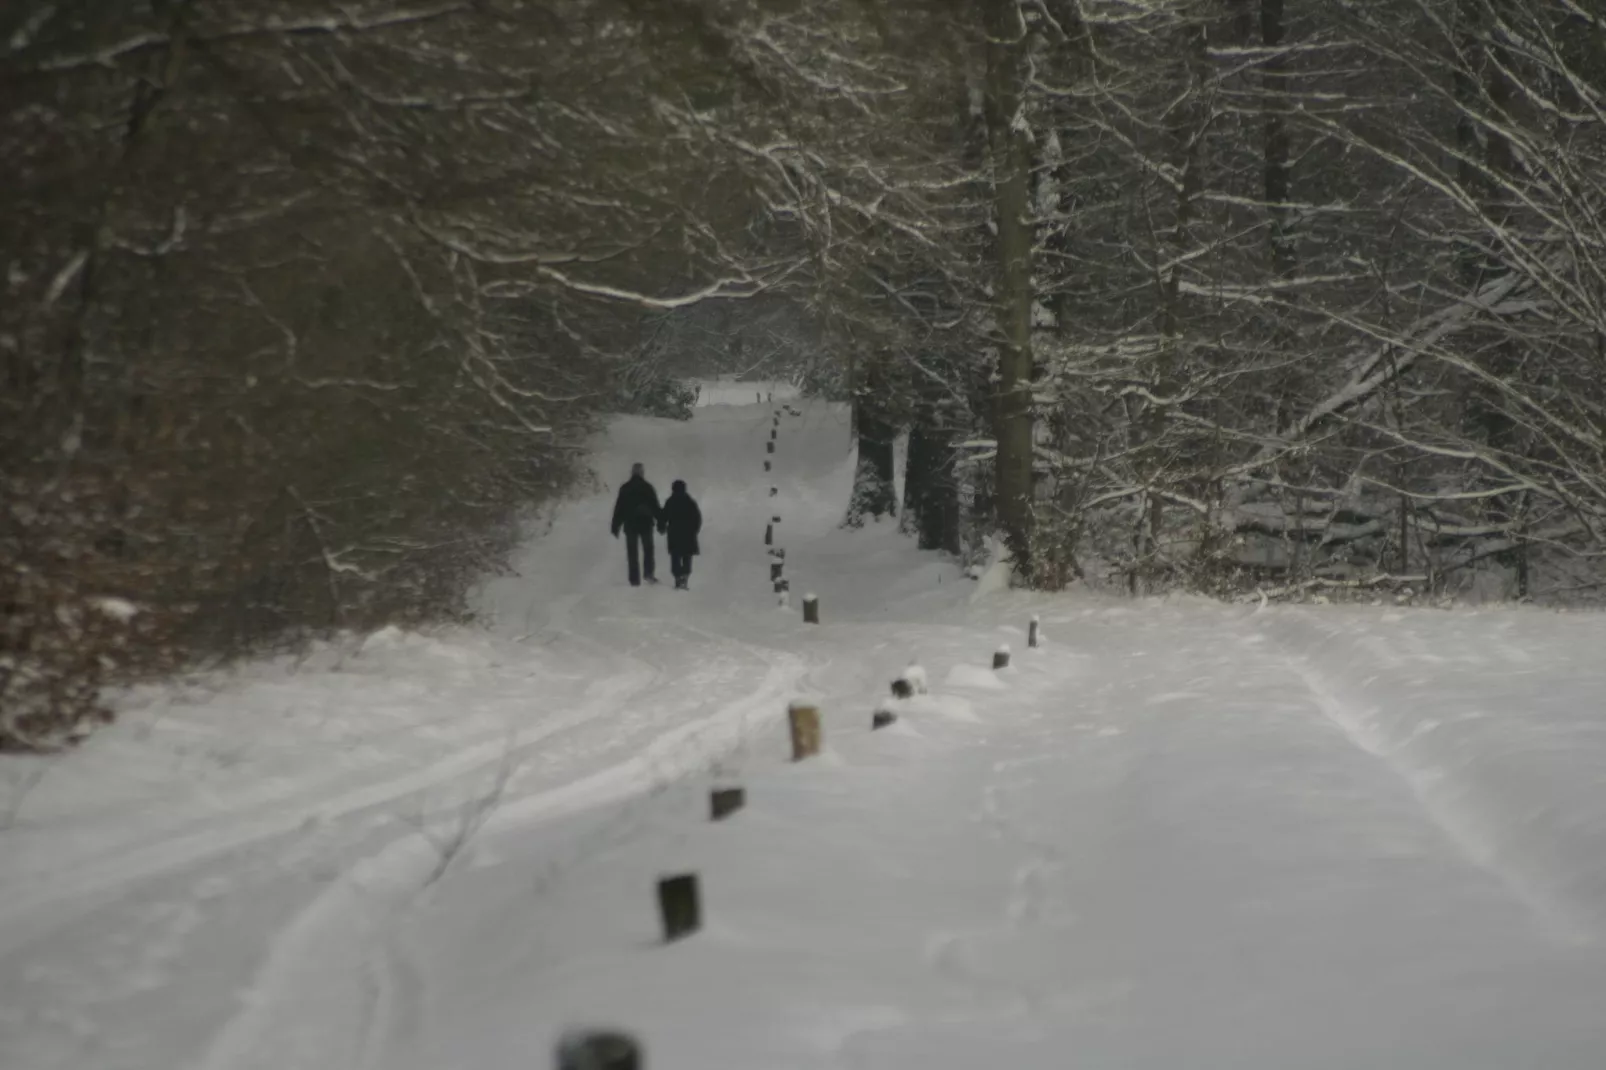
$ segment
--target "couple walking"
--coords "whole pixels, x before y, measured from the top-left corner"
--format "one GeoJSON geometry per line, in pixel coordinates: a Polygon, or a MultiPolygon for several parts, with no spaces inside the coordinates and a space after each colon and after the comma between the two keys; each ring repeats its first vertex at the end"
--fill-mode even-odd
{"type": "Polygon", "coordinates": [[[676,589],[686,589],[691,569],[691,558],[700,552],[698,541],[702,520],[699,505],[687,494],[684,480],[673,481],[671,495],[660,505],[656,489],[644,478],[644,464],[638,462],[632,465],[631,478],[619,488],[611,526],[615,539],[625,531],[630,585],[639,586],[643,578],[649,583],[656,583],[655,572],[654,527],[665,536],[676,589]]]}

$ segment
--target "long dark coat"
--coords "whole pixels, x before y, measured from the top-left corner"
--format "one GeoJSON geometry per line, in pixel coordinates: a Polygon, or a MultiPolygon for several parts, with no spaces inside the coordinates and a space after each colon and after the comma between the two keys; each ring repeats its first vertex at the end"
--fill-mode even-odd
{"type": "Polygon", "coordinates": [[[656,490],[644,477],[633,476],[619,488],[610,531],[616,536],[624,529],[651,536],[654,524],[661,524],[662,512],[656,490]]]}
{"type": "Polygon", "coordinates": [[[702,515],[696,502],[685,491],[676,491],[663,503],[661,529],[667,533],[667,546],[669,554],[694,555],[701,553],[698,538],[702,524],[702,515]]]}

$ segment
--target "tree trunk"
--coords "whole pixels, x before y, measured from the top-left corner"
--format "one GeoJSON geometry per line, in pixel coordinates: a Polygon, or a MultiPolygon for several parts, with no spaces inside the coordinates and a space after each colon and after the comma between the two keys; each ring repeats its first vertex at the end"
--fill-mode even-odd
{"type": "Polygon", "coordinates": [[[850,527],[860,527],[867,518],[875,520],[896,514],[896,491],[894,465],[894,445],[897,429],[887,417],[880,399],[884,394],[870,385],[855,392],[853,404],[855,428],[858,448],[854,484],[845,522],[850,527]]]}
{"type": "Polygon", "coordinates": [[[954,477],[955,454],[951,431],[934,422],[931,411],[922,409],[910,431],[905,472],[904,507],[902,530],[917,537],[921,550],[941,550],[957,554],[960,547],[960,506],[957,482],[954,477]]]}
{"type": "Polygon", "coordinates": [[[1287,58],[1275,51],[1282,46],[1285,37],[1284,0],[1261,0],[1261,42],[1269,54],[1263,69],[1263,84],[1267,99],[1264,117],[1264,192],[1271,218],[1270,239],[1273,267],[1278,277],[1287,278],[1293,275],[1295,259],[1289,221],[1290,171],[1290,140],[1285,112],[1289,99],[1289,80],[1287,58]]]}
{"type": "Polygon", "coordinates": [[[1022,106],[1027,31],[1016,0],[983,0],[987,77],[985,99],[993,179],[996,237],[995,309],[1000,339],[995,392],[991,413],[996,442],[995,477],[997,514],[1018,575],[1030,583],[1033,578],[1034,491],[1033,472],[1033,417],[1030,392],[1034,371],[1031,330],[1034,291],[1032,275],[1033,226],[1030,217],[1031,152],[1022,106]]]}

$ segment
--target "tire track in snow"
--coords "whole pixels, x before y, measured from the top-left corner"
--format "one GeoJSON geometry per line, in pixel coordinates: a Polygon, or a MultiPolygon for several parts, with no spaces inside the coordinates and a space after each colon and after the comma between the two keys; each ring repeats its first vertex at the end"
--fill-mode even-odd
{"type": "MultiPolygon", "coordinates": [[[[390,972],[384,948],[386,922],[408,906],[439,863],[438,851],[417,836],[396,839],[351,867],[281,929],[234,1017],[226,1023],[194,1066],[195,1070],[251,1070],[257,1066],[279,1070],[319,1070],[340,1065],[372,1070],[382,1067],[396,1024],[407,1018],[395,1001],[409,986],[390,972]]],[[[757,723],[778,718],[784,700],[805,666],[801,658],[721,639],[718,649],[758,658],[765,672],[757,687],[700,718],[662,731],[635,755],[572,782],[501,804],[477,833],[483,840],[526,832],[541,823],[648,793],[657,785],[694,774],[743,740],[757,723]]]]}
{"type": "Polygon", "coordinates": [[[1376,717],[1345,696],[1342,689],[1306,658],[1284,652],[1283,659],[1292,673],[1298,677],[1317,709],[1352,745],[1383,763],[1411,791],[1425,815],[1466,861],[1495,877],[1538,922],[1552,939],[1573,944],[1589,944],[1601,939],[1600,905],[1581,902],[1566,892],[1563,881],[1544,866],[1514,855],[1509,835],[1501,832],[1499,819],[1478,799],[1475,784],[1462,783],[1442,768],[1414,760],[1401,744],[1407,744],[1380,726],[1376,717]]]}
{"type": "MultiPolygon", "coordinates": [[[[656,673],[643,678],[640,671],[607,678],[596,690],[600,693],[574,712],[521,733],[495,732],[428,766],[331,795],[312,789],[293,797],[274,800],[271,811],[244,819],[237,811],[155,833],[146,843],[123,851],[105,852],[82,864],[54,872],[39,880],[14,882],[0,908],[0,931],[16,939],[37,937],[38,927],[20,924],[27,916],[47,910],[54,914],[63,903],[80,902],[201,863],[213,857],[418,794],[493,769],[508,755],[510,740],[514,752],[524,752],[554,736],[592,721],[602,712],[654,685],[656,673]]],[[[0,946],[0,954],[14,949],[10,942],[0,946]]]]}

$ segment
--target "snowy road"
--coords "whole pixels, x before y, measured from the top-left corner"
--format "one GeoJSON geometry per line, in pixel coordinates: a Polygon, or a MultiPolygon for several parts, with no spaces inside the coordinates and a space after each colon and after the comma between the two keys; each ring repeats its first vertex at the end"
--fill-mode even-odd
{"type": "Polygon", "coordinates": [[[580,1020],[638,1029],[657,1068],[932,1067],[1601,1067],[1606,1034],[1606,622],[1590,614],[1227,607],[1191,600],[1141,603],[974,594],[953,566],[914,552],[894,531],[837,531],[851,469],[844,414],[818,405],[783,420],[778,453],[766,456],[767,408],[705,408],[690,425],[623,420],[601,447],[598,472],[613,481],[640,458],[660,487],[685,477],[710,520],[691,593],[624,587],[622,549],[606,536],[612,488],[564,508],[509,575],[485,589],[490,631],[382,636],[293,665],[261,664],[203,688],[130,695],[119,726],[54,765],[0,772],[0,1067],[116,1068],[432,1070],[543,1066],[556,1030],[580,1020]],[[710,925],[696,940],[657,947],[649,891],[657,875],[688,867],[703,873],[710,925]],[[776,512],[795,592],[818,591],[826,623],[814,629],[772,606],[760,534],[776,512]],[[826,711],[828,753],[803,767],[783,763],[782,709],[798,693],[818,697],[826,711]],[[869,709],[911,656],[925,663],[933,685],[890,731],[869,732],[869,709]],[[706,787],[740,776],[751,803],[734,821],[706,823],[706,787]],[[1016,667],[996,675],[984,666],[1000,640],[1016,647],[1016,667]],[[1043,615],[1047,646],[1021,650],[1029,614],[1043,615]]]}

